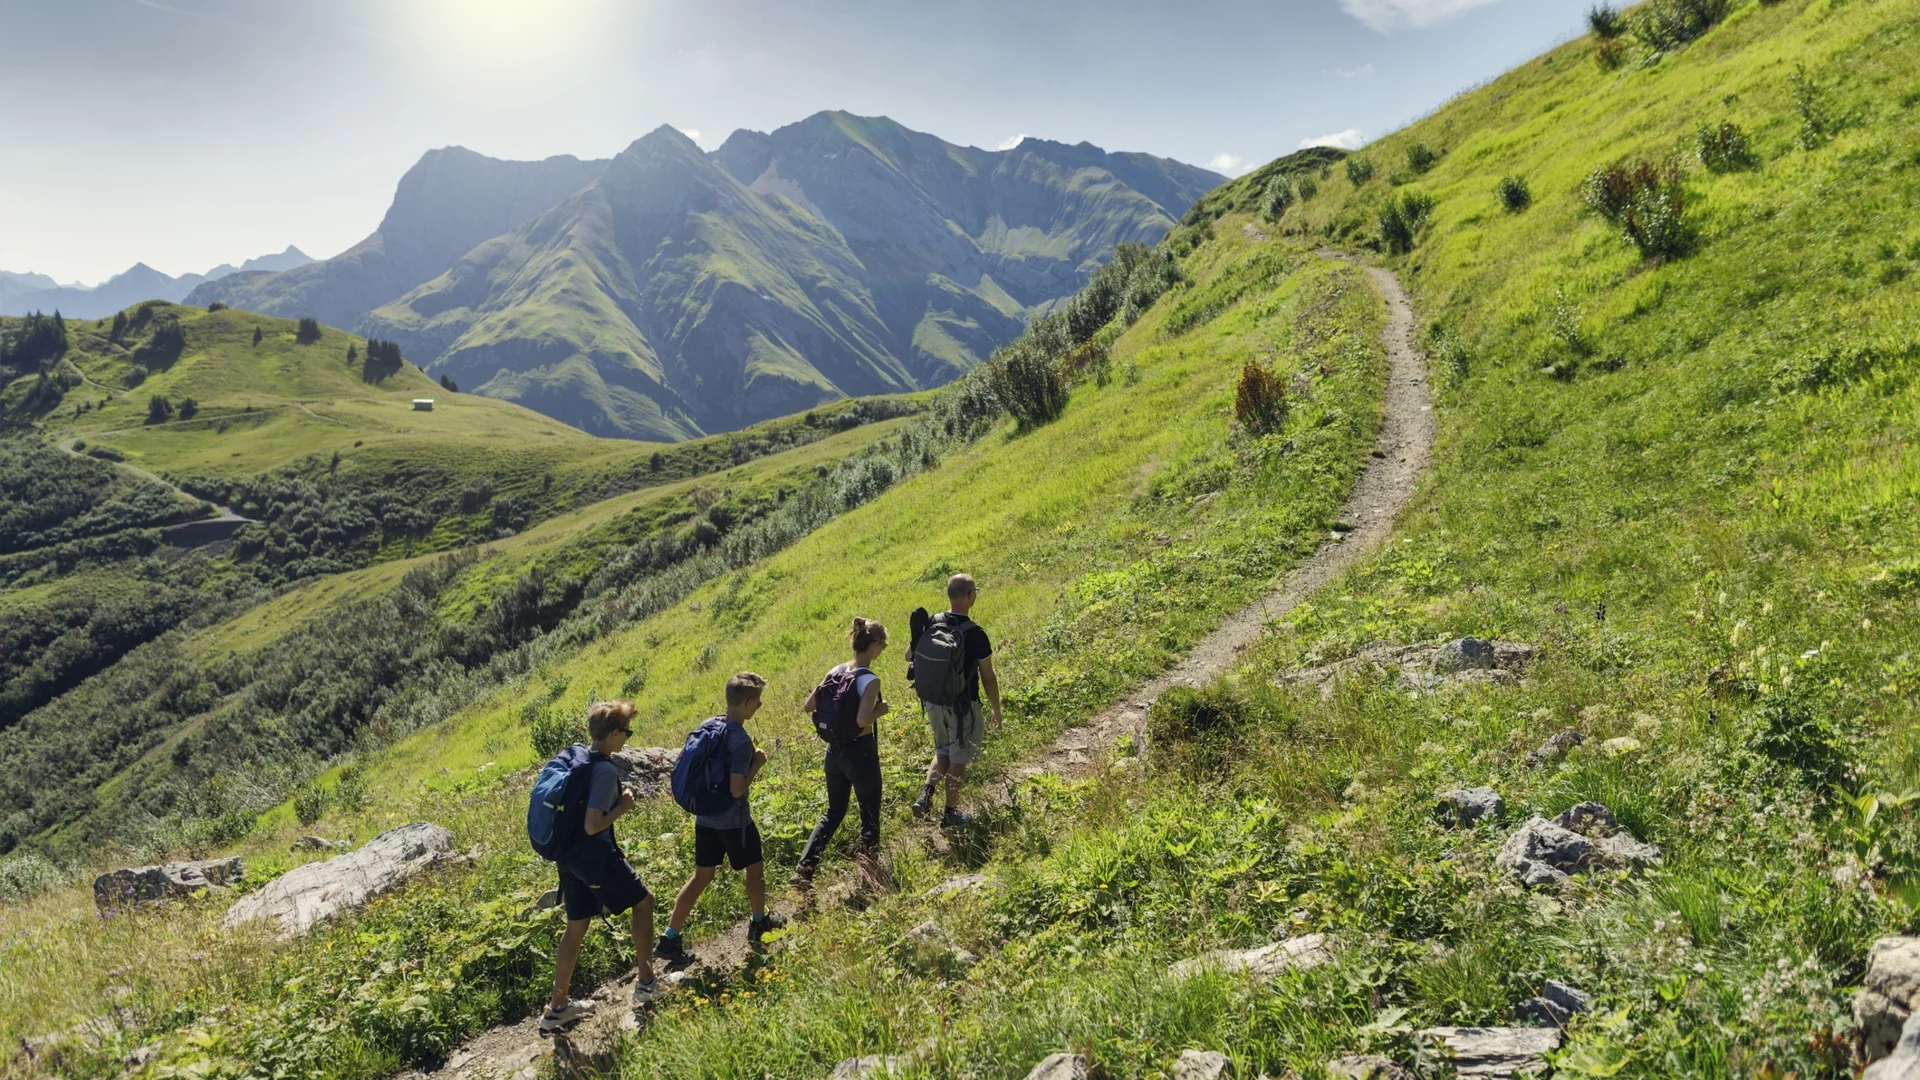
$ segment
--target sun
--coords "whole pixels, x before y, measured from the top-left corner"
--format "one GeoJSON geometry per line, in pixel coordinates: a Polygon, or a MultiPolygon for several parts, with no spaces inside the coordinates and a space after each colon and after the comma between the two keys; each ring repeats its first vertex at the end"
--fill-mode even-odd
{"type": "Polygon", "coordinates": [[[607,0],[415,0],[405,6],[417,24],[412,28],[422,41],[433,42],[433,52],[448,62],[461,66],[480,65],[497,74],[534,73],[570,59],[577,60],[594,51],[616,16],[616,6],[607,0]]]}

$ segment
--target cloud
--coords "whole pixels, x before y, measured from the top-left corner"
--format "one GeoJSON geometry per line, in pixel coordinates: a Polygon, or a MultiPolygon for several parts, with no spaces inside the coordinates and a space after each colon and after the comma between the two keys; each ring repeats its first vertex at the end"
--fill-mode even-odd
{"type": "Polygon", "coordinates": [[[688,139],[698,142],[701,136],[701,132],[697,129],[691,128],[682,128],[681,131],[688,139]]]}
{"type": "Polygon", "coordinates": [[[1243,160],[1240,156],[1224,152],[1217,155],[1207,163],[1207,168],[1226,175],[1235,176],[1244,171],[1243,160]]]}
{"type": "Polygon", "coordinates": [[[1339,0],[1342,9],[1366,26],[1382,34],[1388,34],[1400,29],[1427,27],[1497,0],[1339,0]]]}
{"type": "Polygon", "coordinates": [[[1365,141],[1359,129],[1350,128],[1342,131],[1303,140],[1299,143],[1299,149],[1318,147],[1331,147],[1354,151],[1364,145],[1365,141]]]}
{"type": "Polygon", "coordinates": [[[183,8],[152,0],[131,0],[134,4],[154,10],[230,26],[241,27],[245,24],[205,12],[183,8]]]}
{"type": "Polygon", "coordinates": [[[1370,62],[1355,68],[1349,69],[1338,69],[1337,73],[1344,79],[1351,79],[1368,76],[1374,73],[1376,67],[1370,62]]]}
{"type": "Polygon", "coordinates": [[[998,143],[995,148],[996,150],[1003,151],[1011,150],[1017,148],[1028,136],[1023,133],[1010,136],[998,143]]]}

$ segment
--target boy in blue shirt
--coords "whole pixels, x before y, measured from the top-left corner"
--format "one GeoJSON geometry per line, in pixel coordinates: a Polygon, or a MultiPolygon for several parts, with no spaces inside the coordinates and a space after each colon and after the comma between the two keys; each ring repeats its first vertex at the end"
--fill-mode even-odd
{"type": "Polygon", "coordinates": [[[637,981],[631,998],[636,1007],[650,1001],[658,991],[647,946],[653,931],[654,899],[623,855],[613,832],[613,822],[631,810],[636,802],[632,791],[624,787],[611,755],[626,746],[636,708],[628,700],[596,702],[588,714],[591,771],[584,825],[586,835],[557,862],[560,891],[568,923],[559,943],[552,999],[538,1024],[542,1035],[564,1030],[595,1012],[595,1001],[569,999],[570,981],[593,916],[632,910],[631,927],[637,962],[637,981]]]}
{"type": "Polygon", "coordinates": [[[752,914],[749,929],[749,943],[757,945],[767,932],[785,925],[785,920],[767,912],[764,862],[760,834],[751,816],[748,794],[751,785],[765,764],[767,755],[756,747],[743,724],[759,710],[766,680],[758,674],[744,671],[730,678],[725,687],[726,711],[723,717],[726,727],[732,805],[720,812],[695,816],[695,871],[679,892],[666,930],[653,953],[677,970],[695,960],[686,947],[681,932],[697,900],[716,875],[724,858],[745,875],[745,889],[752,914]]]}

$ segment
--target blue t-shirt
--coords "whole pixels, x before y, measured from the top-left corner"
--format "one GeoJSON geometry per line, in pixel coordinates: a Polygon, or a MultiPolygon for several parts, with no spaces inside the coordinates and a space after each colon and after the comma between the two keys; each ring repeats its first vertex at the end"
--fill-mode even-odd
{"type": "MultiPolygon", "coordinates": [[[[730,774],[745,776],[750,773],[755,747],[753,740],[741,723],[727,722],[727,753],[730,774]]],[[[733,805],[726,810],[716,814],[696,815],[696,825],[719,829],[745,828],[751,822],[749,798],[744,795],[733,800],[733,805]]]]}

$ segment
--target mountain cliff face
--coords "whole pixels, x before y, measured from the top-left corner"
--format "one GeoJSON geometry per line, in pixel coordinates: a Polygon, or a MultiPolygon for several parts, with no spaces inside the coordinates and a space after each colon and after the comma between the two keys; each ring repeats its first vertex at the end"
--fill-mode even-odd
{"type": "Polygon", "coordinates": [[[184,301],[200,307],[217,300],[236,307],[284,317],[312,316],[330,325],[351,329],[368,312],[445,271],[456,260],[481,242],[515,229],[590,183],[607,164],[563,155],[536,162],[501,161],[456,146],[427,152],[401,179],[387,214],[375,232],[340,256],[277,273],[244,271],[203,285],[186,296],[184,301]]]}
{"type": "Polygon", "coordinates": [[[1193,200],[1223,179],[1213,173],[1161,159],[1030,139],[1008,152],[959,147],[886,120],[823,113],[768,134],[740,131],[710,155],[667,126],[629,146],[591,185],[523,226],[473,249],[448,271],[365,317],[363,332],[400,341],[409,357],[479,393],[510,398],[598,434],[674,439],[729,429],[840,397],[939,385],[1017,335],[1030,314],[1072,293],[1116,242],[1158,240],[1193,200]]]}

